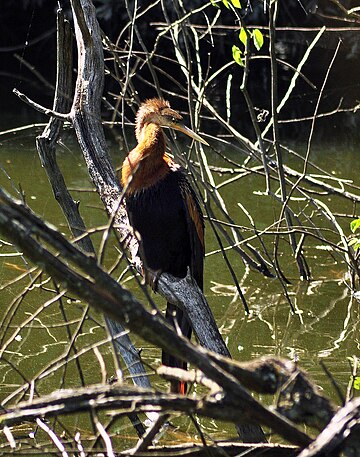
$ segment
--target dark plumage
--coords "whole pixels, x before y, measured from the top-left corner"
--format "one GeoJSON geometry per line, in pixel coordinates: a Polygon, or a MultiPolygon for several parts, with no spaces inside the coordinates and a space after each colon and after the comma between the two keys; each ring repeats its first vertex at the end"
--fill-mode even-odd
{"type": "MultiPolygon", "coordinates": [[[[170,127],[181,131],[199,141],[206,142],[181,123],[182,118],[176,111],[172,110],[167,102],[161,99],[153,99],[147,101],[140,106],[136,119],[136,137],[139,143],[129,154],[123,163],[122,174],[122,183],[126,188],[126,205],[131,225],[140,235],[140,254],[145,267],[159,273],[166,272],[178,277],[185,277],[189,266],[192,275],[201,289],[203,289],[204,226],[202,213],[195,194],[186,176],[185,170],[173,161],[165,152],[165,138],[161,127],[170,127]]],[[[173,325],[177,324],[184,335],[191,338],[191,326],[182,310],[168,302],[165,318],[173,325]]],[[[186,364],[163,352],[163,365],[186,368],[186,364]]],[[[185,393],[184,383],[172,383],[172,390],[185,393]]]]}

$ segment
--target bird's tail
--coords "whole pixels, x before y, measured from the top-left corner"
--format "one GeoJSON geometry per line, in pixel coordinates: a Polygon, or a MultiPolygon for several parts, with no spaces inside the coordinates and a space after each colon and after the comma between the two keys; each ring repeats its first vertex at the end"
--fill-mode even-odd
{"type": "MultiPolygon", "coordinates": [[[[180,329],[182,335],[190,339],[192,331],[190,323],[185,313],[178,307],[168,302],[165,316],[167,321],[175,328],[180,329]]],[[[187,370],[187,363],[182,361],[171,355],[170,355],[163,351],[162,354],[162,364],[171,367],[179,368],[187,370]]],[[[187,387],[185,382],[179,381],[171,381],[171,392],[185,394],[187,387]]]]}

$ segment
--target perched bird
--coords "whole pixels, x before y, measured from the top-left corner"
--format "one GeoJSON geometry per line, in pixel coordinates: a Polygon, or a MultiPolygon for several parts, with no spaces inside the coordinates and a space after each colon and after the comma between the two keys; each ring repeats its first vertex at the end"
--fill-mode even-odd
{"type": "MultiPolygon", "coordinates": [[[[168,102],[162,99],[154,98],[142,103],[137,113],[135,133],[138,144],[128,155],[123,163],[121,180],[126,191],[125,198],[130,224],[140,235],[140,256],[146,269],[150,269],[158,275],[165,272],[177,277],[186,277],[188,267],[199,287],[203,290],[204,228],[203,216],[196,196],[187,178],[185,170],[167,155],[165,137],[162,127],[167,127],[180,131],[200,142],[207,144],[202,138],[182,123],[182,116],[171,108],[168,102]]],[[[184,311],[168,302],[166,312],[166,318],[174,327],[179,328],[183,335],[190,338],[192,329],[184,311]]],[[[186,369],[187,364],[163,352],[162,361],[164,365],[186,369]]],[[[172,382],[170,387],[173,392],[186,393],[186,383],[172,382]]]]}

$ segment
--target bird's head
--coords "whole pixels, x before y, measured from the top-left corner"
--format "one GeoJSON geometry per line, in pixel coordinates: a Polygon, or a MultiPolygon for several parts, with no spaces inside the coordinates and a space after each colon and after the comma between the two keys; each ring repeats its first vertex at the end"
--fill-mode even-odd
{"type": "Polygon", "coordinates": [[[136,116],[136,137],[139,142],[142,129],[146,124],[153,123],[163,127],[171,128],[182,132],[195,140],[207,145],[209,144],[196,133],[183,124],[183,118],[179,113],[171,108],[169,102],[163,99],[155,98],[146,101],[141,104],[136,116]]]}

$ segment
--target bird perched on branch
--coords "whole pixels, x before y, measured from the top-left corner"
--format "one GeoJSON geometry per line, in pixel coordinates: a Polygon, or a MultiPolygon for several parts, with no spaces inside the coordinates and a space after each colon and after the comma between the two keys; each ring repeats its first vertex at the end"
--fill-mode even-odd
{"type": "MultiPolygon", "coordinates": [[[[204,229],[203,216],[196,196],[187,178],[185,170],[167,155],[165,138],[163,127],[174,129],[182,132],[201,143],[208,143],[182,123],[182,116],[171,108],[168,102],[162,99],[154,98],[142,103],[137,113],[135,133],[138,144],[128,155],[123,163],[121,181],[126,190],[125,198],[130,224],[140,235],[140,256],[143,262],[146,276],[146,269],[150,269],[158,275],[165,272],[177,277],[186,277],[188,267],[199,287],[203,289],[204,229]]],[[[166,319],[185,336],[190,338],[192,329],[187,317],[181,309],[168,302],[166,312],[166,319]]],[[[162,361],[164,365],[186,369],[187,364],[163,352],[162,361]]],[[[186,384],[177,381],[171,383],[171,390],[175,392],[186,393],[186,384]]]]}

